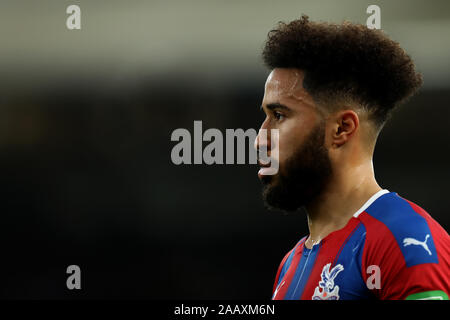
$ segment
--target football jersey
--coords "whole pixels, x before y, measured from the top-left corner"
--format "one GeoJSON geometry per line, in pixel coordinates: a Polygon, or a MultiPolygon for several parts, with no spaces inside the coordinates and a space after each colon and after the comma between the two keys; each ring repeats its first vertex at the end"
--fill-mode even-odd
{"type": "Polygon", "coordinates": [[[427,212],[415,204],[388,190],[381,190],[374,195],[353,215],[344,228],[331,233],[310,249],[304,246],[306,237],[300,240],[291,251],[286,254],[279,267],[276,276],[272,294],[273,300],[297,300],[380,299],[432,299],[447,300],[450,293],[450,239],[448,234],[427,212]]]}

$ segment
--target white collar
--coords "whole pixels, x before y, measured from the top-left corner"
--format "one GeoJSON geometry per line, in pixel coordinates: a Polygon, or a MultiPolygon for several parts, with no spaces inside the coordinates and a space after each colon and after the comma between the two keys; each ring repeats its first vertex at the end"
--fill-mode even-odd
{"type": "Polygon", "coordinates": [[[357,218],[360,214],[364,211],[376,200],[383,195],[390,192],[386,189],[383,189],[374,194],[371,198],[364,203],[362,207],[354,213],[353,217],[357,218]]]}

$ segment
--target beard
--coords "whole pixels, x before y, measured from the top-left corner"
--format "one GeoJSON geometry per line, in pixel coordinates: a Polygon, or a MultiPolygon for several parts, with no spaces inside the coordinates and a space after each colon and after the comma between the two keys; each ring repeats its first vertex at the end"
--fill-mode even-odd
{"type": "Polygon", "coordinates": [[[325,139],[325,126],[323,122],[317,125],[310,133],[303,144],[296,150],[292,156],[287,159],[276,175],[270,176],[264,176],[262,180],[263,188],[263,197],[265,206],[269,209],[279,209],[289,212],[295,211],[300,208],[308,204],[320,194],[328,182],[332,172],[331,163],[327,150],[324,145],[325,139]]]}

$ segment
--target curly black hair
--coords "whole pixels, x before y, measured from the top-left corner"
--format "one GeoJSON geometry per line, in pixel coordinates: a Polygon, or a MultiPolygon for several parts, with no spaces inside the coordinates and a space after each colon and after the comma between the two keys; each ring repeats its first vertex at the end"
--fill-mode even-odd
{"type": "Polygon", "coordinates": [[[330,99],[349,98],[359,104],[369,112],[370,117],[380,129],[389,116],[391,110],[411,96],[419,89],[423,82],[421,74],[416,72],[414,63],[408,54],[402,49],[398,43],[388,38],[383,31],[369,28],[363,25],[346,22],[339,24],[309,21],[308,16],[304,15],[300,19],[287,23],[280,22],[276,29],[270,31],[262,53],[264,63],[270,68],[294,68],[301,69],[304,73],[303,87],[309,92],[314,99],[330,102],[330,99]]]}

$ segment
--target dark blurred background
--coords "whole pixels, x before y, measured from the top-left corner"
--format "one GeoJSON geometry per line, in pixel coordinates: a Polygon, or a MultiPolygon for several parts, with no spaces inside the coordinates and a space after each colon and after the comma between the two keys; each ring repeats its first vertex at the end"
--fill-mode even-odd
{"type": "Polygon", "coordinates": [[[0,250],[0,298],[46,299],[51,298],[238,299],[269,299],[277,267],[283,256],[307,232],[306,218],[301,212],[289,215],[265,210],[262,203],[256,165],[173,165],[169,154],[176,143],[170,141],[172,130],[186,128],[193,133],[193,120],[203,120],[203,128],[259,128],[263,115],[259,109],[268,72],[261,63],[260,54],[266,34],[280,20],[289,21],[306,12],[313,20],[366,22],[366,6],[377,3],[381,8],[381,27],[411,54],[425,79],[425,86],[418,95],[396,111],[380,136],[374,159],[377,180],[384,187],[423,206],[447,231],[450,227],[448,186],[450,71],[450,3],[446,1],[338,1],[137,1],[5,1],[0,3],[0,189],[1,195],[0,250]],[[69,291],[66,287],[66,267],[72,264],[80,265],[82,273],[82,290],[69,291]],[[81,8],[82,30],[66,29],[66,7],[77,3],[81,8]]]}

